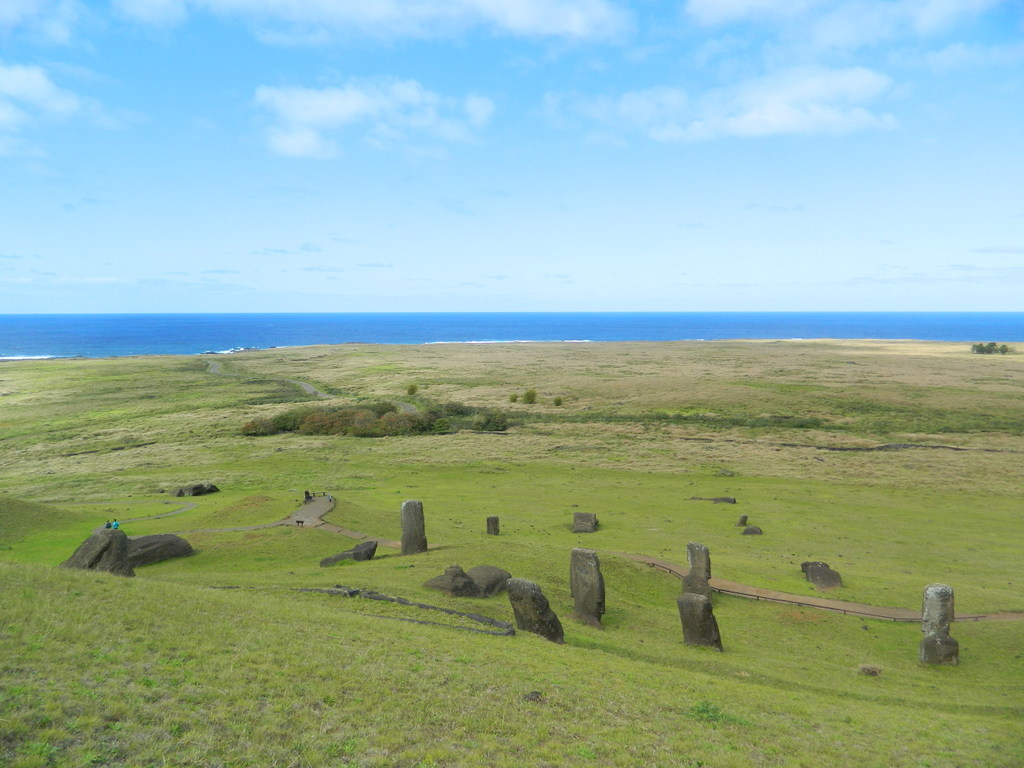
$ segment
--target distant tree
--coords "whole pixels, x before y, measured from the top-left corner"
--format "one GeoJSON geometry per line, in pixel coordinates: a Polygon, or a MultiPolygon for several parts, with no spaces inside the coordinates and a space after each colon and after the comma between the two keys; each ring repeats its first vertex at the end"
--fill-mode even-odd
{"type": "Polygon", "coordinates": [[[971,352],[975,354],[1007,354],[1013,350],[1006,344],[997,345],[997,343],[993,341],[986,343],[976,343],[971,345],[971,352]]]}

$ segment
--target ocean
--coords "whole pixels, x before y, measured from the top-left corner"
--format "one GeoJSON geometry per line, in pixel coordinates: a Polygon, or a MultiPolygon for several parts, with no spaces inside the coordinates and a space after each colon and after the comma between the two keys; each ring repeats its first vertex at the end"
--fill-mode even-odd
{"type": "Polygon", "coordinates": [[[1024,342],[1024,312],[1003,313],[887,312],[833,312],[591,313],[363,313],[333,314],[176,314],[0,315],[0,360],[64,357],[109,357],[139,355],[185,355],[320,344],[369,343],[377,344],[504,343],[535,341],[570,341],[579,342],[754,339],[910,339],[958,342],[1024,342]]]}

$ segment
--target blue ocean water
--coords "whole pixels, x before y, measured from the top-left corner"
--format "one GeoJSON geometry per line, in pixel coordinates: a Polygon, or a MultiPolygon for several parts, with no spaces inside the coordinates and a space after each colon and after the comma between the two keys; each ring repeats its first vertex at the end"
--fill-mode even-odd
{"type": "Polygon", "coordinates": [[[894,313],[791,312],[699,313],[394,313],[290,314],[0,315],[0,359],[47,357],[105,357],[160,354],[194,354],[252,348],[351,343],[420,344],[449,342],[718,340],[723,339],[910,339],[964,342],[1024,342],[1024,313],[894,313]]]}

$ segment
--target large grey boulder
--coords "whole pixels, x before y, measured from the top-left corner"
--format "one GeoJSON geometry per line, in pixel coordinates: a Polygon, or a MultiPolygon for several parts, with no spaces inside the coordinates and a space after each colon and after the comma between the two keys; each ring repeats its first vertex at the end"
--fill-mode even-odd
{"type": "Polygon", "coordinates": [[[838,572],[834,570],[826,563],[819,561],[809,561],[801,563],[801,568],[805,575],[806,579],[819,589],[831,589],[843,586],[841,576],[838,572]]]}
{"type": "Polygon", "coordinates": [[[156,535],[129,537],[126,557],[130,566],[134,568],[155,563],[174,558],[190,556],[194,551],[189,542],[179,536],[172,534],[156,534],[156,535]]]}
{"type": "Polygon", "coordinates": [[[605,585],[598,558],[594,549],[574,548],[571,553],[570,574],[570,592],[574,599],[574,616],[596,628],[602,628],[601,617],[605,612],[605,585]]]}
{"type": "Polygon", "coordinates": [[[344,560],[365,561],[371,560],[375,555],[378,544],[377,540],[368,540],[360,543],[351,549],[323,559],[319,562],[321,567],[328,567],[336,564],[344,560]]]}
{"type": "Polygon", "coordinates": [[[177,497],[198,496],[218,492],[219,488],[212,483],[208,482],[200,482],[186,485],[180,487],[172,494],[177,497]]]}
{"type": "Polygon", "coordinates": [[[710,598],[699,594],[687,593],[677,598],[677,603],[681,621],[685,645],[713,647],[719,651],[723,650],[719,629],[714,615],[710,598]]]}
{"type": "Polygon", "coordinates": [[[469,569],[466,574],[476,586],[479,597],[492,597],[505,590],[507,582],[512,576],[509,572],[498,567],[482,565],[469,569]]]}
{"type": "Polygon", "coordinates": [[[749,525],[742,530],[742,535],[762,535],[763,533],[762,529],[757,526],[749,525]]]}
{"type": "Polygon", "coordinates": [[[564,644],[564,635],[562,626],[558,618],[551,609],[548,601],[536,583],[520,578],[510,578],[507,583],[507,589],[517,628],[539,635],[555,643],[564,644]]]}
{"type": "Polygon", "coordinates": [[[690,568],[688,573],[683,577],[683,592],[703,595],[710,598],[712,593],[709,581],[711,577],[711,565],[709,551],[705,545],[691,541],[687,546],[687,557],[690,568]]]}
{"type": "Polygon", "coordinates": [[[401,554],[407,555],[420,553],[426,551],[428,547],[425,529],[424,515],[422,502],[417,500],[408,500],[402,503],[401,512],[401,554]]]}
{"type": "Polygon", "coordinates": [[[589,533],[596,532],[598,525],[597,517],[595,513],[575,512],[573,517],[572,532],[577,533],[589,533]]]}
{"type": "Polygon", "coordinates": [[[925,635],[919,646],[919,659],[922,663],[958,665],[958,642],[949,635],[949,628],[955,617],[953,588],[945,584],[931,584],[924,589],[922,612],[922,631],[925,635]]]}
{"type": "Polygon", "coordinates": [[[60,567],[109,572],[116,575],[131,577],[135,575],[134,570],[128,560],[128,536],[120,529],[104,529],[88,537],[65,562],[60,563],[60,567]]]}

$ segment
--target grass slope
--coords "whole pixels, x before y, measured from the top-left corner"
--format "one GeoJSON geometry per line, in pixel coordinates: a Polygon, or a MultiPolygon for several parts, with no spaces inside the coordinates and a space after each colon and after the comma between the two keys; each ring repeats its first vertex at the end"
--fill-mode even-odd
{"type": "Polygon", "coordinates": [[[0,365],[5,471],[0,484],[0,766],[477,766],[588,764],[606,766],[1016,766],[1024,763],[1020,724],[1024,709],[1019,621],[957,622],[962,664],[956,668],[921,667],[915,659],[920,627],[719,596],[714,601],[726,652],[684,647],[675,604],[679,580],[618,556],[617,552],[649,553],[683,565],[688,540],[709,545],[715,576],[801,594],[815,594],[798,569],[801,560],[827,560],[844,575],[838,599],[917,608],[924,584],[941,580],[956,587],[958,614],[1023,610],[1019,531],[1024,365],[1019,357],[978,358],[954,345],[903,343],[738,343],[707,344],[305,348],[240,354],[226,359],[231,376],[212,375],[201,359],[165,358],[20,362],[0,365]],[[327,520],[350,529],[398,539],[401,500],[423,499],[432,551],[406,559],[382,548],[374,561],[320,569],[318,561],[355,543],[323,530],[282,527],[184,534],[198,551],[193,557],[141,568],[134,580],[55,568],[93,528],[116,516],[130,535],[266,525],[298,508],[303,488],[332,491],[339,503],[327,520]],[[237,429],[247,419],[284,410],[307,396],[273,377],[304,379],[348,402],[405,395],[416,382],[419,402],[457,401],[512,410],[520,424],[506,434],[458,434],[373,440],[293,435],[243,439],[237,429]],[[567,645],[555,646],[532,636],[492,637],[463,631],[438,614],[398,605],[294,591],[343,584],[511,621],[507,599],[456,600],[421,586],[451,563],[498,565],[540,584],[565,625],[567,645]],[[597,548],[609,592],[603,632],[572,620],[567,561],[574,545],[597,548]],[[213,480],[224,492],[195,499],[167,499],[166,491],[195,480],[213,480]],[[599,533],[578,536],[567,529],[573,510],[598,512],[599,533]],[[740,513],[765,529],[764,537],[742,537],[733,523],[740,513]],[[532,386],[541,402],[529,407],[507,401],[532,386]],[[861,452],[888,442],[940,447],[861,452]],[[501,537],[483,534],[487,515],[501,516],[501,537]],[[690,499],[734,495],[736,506],[690,499]],[[862,663],[882,668],[879,678],[859,673],[862,663]]]}

